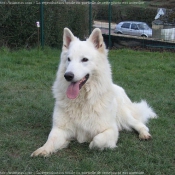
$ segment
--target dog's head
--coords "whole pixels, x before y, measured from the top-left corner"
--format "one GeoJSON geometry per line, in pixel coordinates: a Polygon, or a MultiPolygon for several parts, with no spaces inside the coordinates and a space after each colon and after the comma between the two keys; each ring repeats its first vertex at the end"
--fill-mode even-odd
{"type": "MultiPolygon", "coordinates": [[[[91,77],[91,74],[92,76],[94,70],[98,68],[99,65],[97,65],[97,58],[102,56],[99,55],[105,54],[106,56],[105,51],[106,51],[105,46],[101,32],[101,30],[97,28],[93,30],[93,31],[90,36],[86,41],[81,41],[76,37],[73,35],[71,31],[67,28],[64,29],[63,40],[63,46],[62,50],[64,54],[63,55],[65,56],[62,56],[65,62],[66,68],[64,75],[66,81],[70,82],[70,83],[67,89],[67,97],[71,99],[75,99],[78,95],[80,90],[86,83],[91,77]]],[[[103,60],[98,60],[98,61],[102,61],[103,60]]]]}

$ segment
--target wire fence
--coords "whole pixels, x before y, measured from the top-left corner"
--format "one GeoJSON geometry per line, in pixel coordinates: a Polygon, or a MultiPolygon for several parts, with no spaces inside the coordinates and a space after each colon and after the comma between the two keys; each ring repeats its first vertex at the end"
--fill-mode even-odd
{"type": "Polygon", "coordinates": [[[93,29],[97,27],[101,29],[105,42],[108,48],[121,48],[125,47],[136,48],[134,47],[162,48],[175,49],[175,10],[167,10],[157,6],[153,8],[149,7],[144,1],[132,0],[100,0],[96,1],[88,0],[38,0],[40,1],[32,0],[29,1],[25,0],[15,0],[11,1],[7,0],[0,0],[0,46],[5,46],[13,48],[19,48],[23,47],[27,48],[34,47],[38,44],[38,37],[42,46],[60,47],[62,44],[62,33],[64,27],[69,27],[73,32],[77,36],[81,39],[86,39],[93,29]],[[38,21],[41,23],[38,29],[36,23],[38,21]],[[162,9],[163,14],[159,15],[162,9]]]}
{"type": "Polygon", "coordinates": [[[160,8],[156,7],[157,8],[151,8],[146,6],[144,1],[137,1],[139,2],[133,1],[117,1],[113,2],[109,0],[105,5],[102,4],[91,9],[93,14],[95,12],[95,17],[92,22],[93,22],[93,28],[97,27],[100,28],[103,34],[106,44],[108,48],[121,48],[125,47],[134,48],[140,48],[138,47],[147,48],[175,49],[175,10],[169,9],[160,8]],[[164,14],[160,14],[161,10],[164,11],[164,14]]]}

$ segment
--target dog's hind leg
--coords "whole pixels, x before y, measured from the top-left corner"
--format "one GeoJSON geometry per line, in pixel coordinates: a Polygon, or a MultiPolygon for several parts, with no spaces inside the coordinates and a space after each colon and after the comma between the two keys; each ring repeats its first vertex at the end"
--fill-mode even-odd
{"type": "Polygon", "coordinates": [[[37,156],[42,156],[46,157],[60,149],[67,147],[67,146],[69,143],[69,142],[66,137],[67,134],[66,131],[62,130],[58,128],[52,128],[52,129],[49,135],[47,142],[41,147],[35,151],[31,154],[32,157],[37,156]]]}
{"type": "Polygon", "coordinates": [[[139,138],[145,140],[147,140],[151,138],[151,135],[150,135],[148,127],[144,124],[138,120],[136,119],[131,115],[129,115],[127,122],[128,126],[136,130],[139,134],[139,138]]]}

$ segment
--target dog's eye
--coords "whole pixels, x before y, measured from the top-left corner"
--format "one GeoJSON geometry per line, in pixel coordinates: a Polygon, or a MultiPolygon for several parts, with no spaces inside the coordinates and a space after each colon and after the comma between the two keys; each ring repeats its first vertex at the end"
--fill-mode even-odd
{"type": "Polygon", "coordinates": [[[87,58],[83,58],[82,61],[83,62],[87,62],[89,60],[87,58]]]}
{"type": "Polygon", "coordinates": [[[69,57],[68,58],[67,60],[70,62],[71,61],[69,57]]]}

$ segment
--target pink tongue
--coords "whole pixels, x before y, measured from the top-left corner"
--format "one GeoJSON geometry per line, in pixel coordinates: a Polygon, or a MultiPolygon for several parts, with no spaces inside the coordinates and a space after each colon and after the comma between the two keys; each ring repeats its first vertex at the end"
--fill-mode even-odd
{"type": "Polygon", "coordinates": [[[73,99],[74,99],[78,96],[79,92],[79,82],[75,82],[77,83],[71,83],[68,88],[66,93],[68,98],[73,99]]]}

